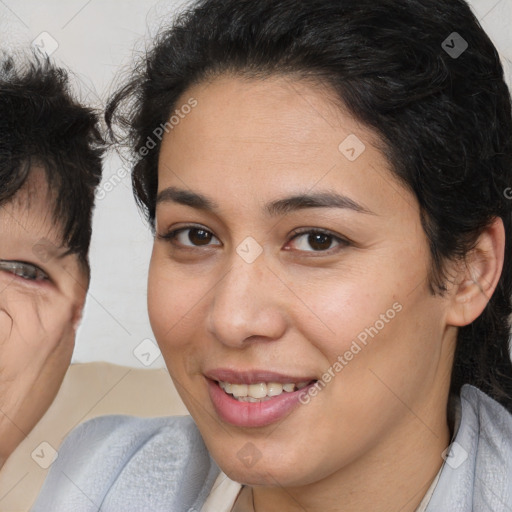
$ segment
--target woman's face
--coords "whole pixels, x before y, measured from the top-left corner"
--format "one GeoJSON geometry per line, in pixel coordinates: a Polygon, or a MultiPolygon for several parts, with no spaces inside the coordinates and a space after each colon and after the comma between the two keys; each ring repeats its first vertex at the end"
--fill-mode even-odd
{"type": "Polygon", "coordinates": [[[198,104],[164,136],[159,160],[155,242],[150,267],[148,298],[151,324],[173,380],[219,466],[231,477],[243,483],[291,486],[311,483],[339,472],[394,456],[409,461],[411,442],[432,443],[446,428],[445,407],[456,328],[446,326],[446,301],[428,292],[429,252],[415,197],[395,180],[373,134],[334,104],[329,90],[282,77],[258,81],[226,76],[188,89],[176,108],[194,98],[198,104]]]}
{"type": "Polygon", "coordinates": [[[0,466],[15,448],[26,436],[50,406],[58,390],[70,362],[74,344],[76,325],[80,317],[88,284],[88,276],[80,264],[76,254],[66,254],[67,248],[61,246],[61,234],[53,219],[53,200],[48,196],[45,174],[42,169],[33,169],[28,180],[11,201],[0,208],[0,408],[3,414],[0,420],[0,466]]]}

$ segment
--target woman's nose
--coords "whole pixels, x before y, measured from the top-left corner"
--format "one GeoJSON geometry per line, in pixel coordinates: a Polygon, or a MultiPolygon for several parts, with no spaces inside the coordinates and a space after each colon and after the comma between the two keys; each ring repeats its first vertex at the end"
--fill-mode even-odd
{"type": "Polygon", "coordinates": [[[213,297],[209,306],[207,321],[207,328],[218,340],[227,345],[240,348],[250,342],[276,340],[283,336],[287,325],[285,308],[286,302],[286,295],[283,291],[279,281],[270,268],[266,265],[265,258],[261,255],[253,261],[234,253],[232,266],[224,278],[218,283],[213,292],[213,297]]]}

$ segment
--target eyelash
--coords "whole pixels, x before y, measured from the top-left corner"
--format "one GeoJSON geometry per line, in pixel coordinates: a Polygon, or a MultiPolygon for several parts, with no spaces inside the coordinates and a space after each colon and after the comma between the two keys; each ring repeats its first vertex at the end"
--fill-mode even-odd
{"type": "MultiPolygon", "coordinates": [[[[292,235],[288,243],[305,234],[312,235],[324,235],[329,237],[340,245],[336,247],[324,250],[298,251],[301,252],[319,254],[330,254],[334,250],[351,245],[350,241],[331,232],[330,231],[318,228],[300,228],[293,231],[291,235],[292,235]]],[[[175,241],[177,236],[181,233],[186,231],[195,229],[204,231],[213,237],[218,239],[211,231],[200,225],[188,225],[168,232],[163,234],[157,234],[158,239],[168,241],[180,249],[187,250],[192,250],[203,247],[212,247],[212,245],[206,245],[202,246],[198,245],[190,245],[185,246],[180,244],[175,241]]]]}
{"type": "Polygon", "coordinates": [[[10,273],[15,276],[30,282],[50,281],[49,276],[40,268],[30,263],[19,261],[4,260],[0,260],[0,271],[4,271],[10,273]],[[36,274],[36,277],[30,277],[27,272],[27,268],[31,271],[36,274]]]}

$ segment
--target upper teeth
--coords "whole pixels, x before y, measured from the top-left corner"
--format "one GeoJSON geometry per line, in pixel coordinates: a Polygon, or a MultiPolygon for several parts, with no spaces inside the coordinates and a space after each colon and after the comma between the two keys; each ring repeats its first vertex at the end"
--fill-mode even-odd
{"type": "Polygon", "coordinates": [[[284,384],[272,382],[266,383],[263,382],[249,385],[245,384],[236,384],[220,381],[219,385],[226,393],[231,394],[236,398],[248,398],[244,401],[251,401],[251,398],[256,400],[280,395],[283,392],[292,392],[303,388],[308,385],[308,382],[294,383],[288,383],[284,384]]]}

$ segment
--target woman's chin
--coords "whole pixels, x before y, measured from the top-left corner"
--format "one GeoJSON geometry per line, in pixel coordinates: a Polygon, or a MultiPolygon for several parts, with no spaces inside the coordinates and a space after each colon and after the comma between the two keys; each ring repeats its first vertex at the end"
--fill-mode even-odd
{"type": "Polygon", "coordinates": [[[277,486],[282,487],[293,487],[302,484],[300,479],[296,480],[295,476],[298,476],[285,471],[273,471],[266,467],[257,468],[246,468],[240,467],[234,468],[231,466],[220,466],[222,471],[232,480],[244,485],[255,487],[273,487],[277,486]]]}
{"type": "Polygon", "coordinates": [[[245,485],[255,486],[284,487],[293,487],[311,484],[322,476],[318,468],[305,466],[303,458],[290,458],[286,460],[279,456],[272,459],[265,460],[263,455],[257,453],[254,445],[248,442],[246,447],[235,454],[230,454],[225,451],[218,457],[213,453],[214,458],[221,469],[230,479],[245,485]]]}

